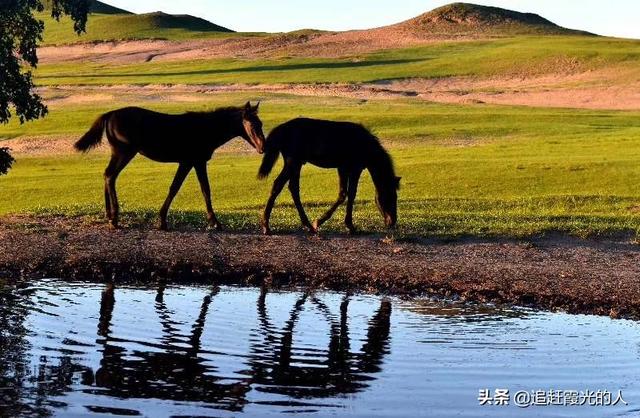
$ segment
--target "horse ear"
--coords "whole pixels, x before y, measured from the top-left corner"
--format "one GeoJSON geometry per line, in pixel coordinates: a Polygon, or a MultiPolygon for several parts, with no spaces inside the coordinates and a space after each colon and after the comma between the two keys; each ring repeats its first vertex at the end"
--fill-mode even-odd
{"type": "Polygon", "coordinates": [[[250,101],[247,101],[244,107],[244,112],[246,113],[250,113],[252,111],[252,107],[250,101]]]}
{"type": "Polygon", "coordinates": [[[396,184],[396,189],[398,190],[400,189],[400,185],[401,177],[397,177],[395,178],[396,184]]]}
{"type": "Polygon", "coordinates": [[[256,113],[258,112],[259,108],[261,102],[259,100],[257,103],[252,109],[253,112],[256,113]]]}

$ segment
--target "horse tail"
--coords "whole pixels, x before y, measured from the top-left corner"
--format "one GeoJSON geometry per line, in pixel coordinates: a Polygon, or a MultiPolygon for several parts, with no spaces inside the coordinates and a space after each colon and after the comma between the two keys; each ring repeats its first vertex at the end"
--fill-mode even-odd
{"type": "Polygon", "coordinates": [[[261,165],[259,169],[258,176],[259,180],[268,177],[274,166],[279,156],[280,152],[280,141],[281,135],[279,134],[280,130],[276,127],[269,135],[265,143],[265,151],[261,165]]]}
{"type": "Polygon", "coordinates": [[[83,135],[84,136],[74,144],[74,148],[78,151],[87,152],[100,144],[106,125],[107,117],[111,114],[107,113],[100,116],[93,124],[89,131],[83,135]]]}

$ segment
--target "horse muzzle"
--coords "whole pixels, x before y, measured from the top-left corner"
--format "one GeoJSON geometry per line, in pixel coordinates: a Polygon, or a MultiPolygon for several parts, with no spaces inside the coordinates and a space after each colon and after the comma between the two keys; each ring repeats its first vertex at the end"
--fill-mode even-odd
{"type": "Polygon", "coordinates": [[[259,154],[264,154],[264,148],[265,140],[264,139],[260,139],[260,140],[252,140],[254,147],[259,154]]]}

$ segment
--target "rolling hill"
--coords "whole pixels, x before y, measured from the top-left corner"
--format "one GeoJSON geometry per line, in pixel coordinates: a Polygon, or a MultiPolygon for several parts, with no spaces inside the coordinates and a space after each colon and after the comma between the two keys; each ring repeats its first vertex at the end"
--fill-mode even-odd
{"type": "Polygon", "coordinates": [[[436,9],[404,22],[386,28],[391,29],[403,29],[417,34],[428,35],[544,35],[591,35],[587,32],[573,30],[562,27],[534,13],[523,13],[496,7],[484,6],[466,3],[453,3],[436,9]]]}
{"type": "MultiPolygon", "coordinates": [[[[92,14],[87,36],[77,37],[66,25],[50,23],[47,28],[46,42],[59,44],[92,41],[72,45],[43,47],[39,51],[41,65],[36,74],[40,83],[48,85],[166,83],[170,84],[227,83],[269,84],[280,83],[360,83],[384,80],[427,79],[453,77],[498,77],[502,78],[552,76],[562,80],[582,74],[584,80],[593,80],[596,70],[604,86],[623,86],[635,81],[640,57],[640,41],[604,37],[561,27],[538,15],[464,3],[454,3],[392,25],[365,30],[334,32],[307,30],[284,33],[233,33],[216,31],[225,29],[198,18],[157,13],[141,14],[92,14]],[[100,40],[143,39],[139,42],[100,42],[100,40]]],[[[95,3],[104,10],[103,3],[95,3]]]]}
{"type": "MultiPolygon", "coordinates": [[[[94,1],[90,7],[90,13],[107,14],[133,14],[133,13],[123,9],[118,8],[102,2],[98,1],[94,1]]],[[[52,0],[42,0],[46,10],[51,10],[52,6],[52,0]]]]}
{"type": "MultiPolygon", "coordinates": [[[[434,40],[491,38],[524,35],[540,36],[567,35],[593,35],[587,32],[564,28],[536,14],[522,13],[500,8],[464,3],[452,3],[403,22],[377,28],[339,32],[326,32],[318,31],[298,37],[298,31],[285,34],[261,34],[264,39],[264,45],[259,45],[260,50],[274,42],[277,50],[292,44],[294,50],[306,48],[307,44],[315,51],[325,49],[319,45],[328,45],[328,48],[349,45],[348,50],[368,50],[410,46],[434,40]]],[[[70,23],[56,24],[44,12],[42,18],[46,21],[44,44],[64,44],[68,43],[142,39],[190,40],[229,37],[231,30],[198,17],[187,15],[173,15],[160,12],[136,14],[96,1],[93,6],[87,33],[79,37],[70,32],[70,23]]],[[[253,38],[260,34],[252,33],[253,38]]]]}
{"type": "Polygon", "coordinates": [[[293,42],[284,47],[287,53],[293,55],[307,54],[317,56],[343,56],[347,53],[356,54],[390,49],[407,48],[448,41],[486,40],[524,36],[537,37],[578,37],[583,36],[592,37],[596,36],[587,32],[564,28],[536,14],[530,13],[522,13],[500,8],[464,3],[454,3],[433,10],[403,22],[371,29],[317,34],[302,42],[293,42]]]}
{"type": "Polygon", "coordinates": [[[91,9],[91,13],[86,33],[79,36],[75,35],[71,29],[71,23],[68,19],[64,19],[59,23],[54,21],[46,10],[38,16],[45,22],[44,44],[68,44],[68,43],[142,39],[195,39],[219,36],[223,34],[234,33],[230,29],[220,26],[201,18],[189,15],[174,15],[161,12],[134,14],[128,11],[114,7],[102,2],[95,1],[91,9]]]}

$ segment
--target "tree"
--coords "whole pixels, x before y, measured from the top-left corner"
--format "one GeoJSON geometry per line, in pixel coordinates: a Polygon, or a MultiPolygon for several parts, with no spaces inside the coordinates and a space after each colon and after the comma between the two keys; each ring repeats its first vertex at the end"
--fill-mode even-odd
{"type": "Polygon", "coordinates": [[[14,161],[13,157],[9,154],[9,150],[6,148],[0,148],[0,175],[6,174],[11,167],[14,161]]]}
{"type": "MultiPolygon", "coordinates": [[[[22,123],[42,117],[47,114],[47,107],[43,104],[40,96],[34,92],[34,86],[31,72],[27,68],[34,68],[38,65],[37,47],[42,38],[44,23],[36,17],[33,13],[45,11],[45,5],[51,12],[52,17],[58,20],[64,15],[69,15],[74,22],[74,29],[78,34],[85,30],[89,10],[92,0],[0,0],[0,123],[7,123],[12,116],[11,108],[15,109],[15,114],[22,123]]],[[[4,174],[10,167],[13,160],[6,149],[0,149],[0,174],[4,174]]]]}

